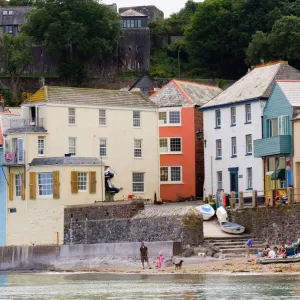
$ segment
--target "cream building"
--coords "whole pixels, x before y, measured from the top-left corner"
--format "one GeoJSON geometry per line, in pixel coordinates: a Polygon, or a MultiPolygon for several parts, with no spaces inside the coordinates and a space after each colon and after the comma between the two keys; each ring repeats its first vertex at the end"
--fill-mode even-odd
{"type": "Polygon", "coordinates": [[[104,90],[45,86],[22,105],[22,118],[12,120],[5,134],[4,160],[9,172],[7,227],[7,245],[44,244],[63,244],[63,213],[65,205],[92,203],[105,200],[104,166],[109,166],[115,175],[112,181],[115,186],[122,188],[119,194],[115,195],[115,200],[127,199],[131,194],[144,199],[153,199],[155,194],[159,197],[158,115],[155,105],[138,93],[104,90]]]}

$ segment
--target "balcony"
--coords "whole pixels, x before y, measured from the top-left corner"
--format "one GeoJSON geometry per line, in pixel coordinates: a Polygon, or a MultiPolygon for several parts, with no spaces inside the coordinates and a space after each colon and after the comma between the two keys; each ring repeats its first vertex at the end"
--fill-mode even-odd
{"type": "Polygon", "coordinates": [[[22,151],[9,152],[4,154],[3,165],[6,166],[20,166],[25,165],[25,152],[24,150],[22,151]]]}
{"type": "Polygon", "coordinates": [[[292,153],[292,142],[291,135],[279,135],[281,136],[276,136],[262,139],[254,141],[254,156],[257,157],[263,157],[277,155],[288,155],[292,153]]]}
{"type": "Polygon", "coordinates": [[[43,127],[43,118],[32,119],[18,118],[13,118],[9,119],[9,127],[11,128],[15,128],[32,127],[43,127]]]}

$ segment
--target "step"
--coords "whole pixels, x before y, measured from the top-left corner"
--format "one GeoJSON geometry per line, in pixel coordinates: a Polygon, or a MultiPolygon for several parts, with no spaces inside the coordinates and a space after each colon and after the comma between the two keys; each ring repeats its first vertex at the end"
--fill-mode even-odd
{"type": "Polygon", "coordinates": [[[219,239],[206,238],[203,240],[210,242],[220,243],[223,242],[245,242],[249,239],[247,238],[237,238],[239,239],[235,238],[221,239],[219,239]]]}
{"type": "MultiPolygon", "coordinates": [[[[246,249],[244,248],[237,248],[233,249],[220,249],[220,253],[224,254],[227,253],[246,253],[246,249]]],[[[250,249],[250,253],[255,253],[255,255],[258,251],[259,250],[255,248],[251,248],[253,249],[250,249]]]]}
{"type": "MultiPolygon", "coordinates": [[[[219,249],[228,249],[243,248],[245,249],[244,244],[239,244],[241,245],[228,245],[220,246],[212,245],[215,247],[219,249]]],[[[262,248],[265,246],[263,245],[259,245],[255,244],[254,246],[253,244],[253,249],[257,249],[262,248]]]]}
{"type": "MultiPolygon", "coordinates": [[[[211,242],[209,243],[215,246],[219,246],[234,245],[245,245],[245,242],[243,241],[227,242],[228,241],[224,242],[211,242]]],[[[257,245],[264,245],[263,242],[259,241],[256,241],[252,244],[257,245]]]]}

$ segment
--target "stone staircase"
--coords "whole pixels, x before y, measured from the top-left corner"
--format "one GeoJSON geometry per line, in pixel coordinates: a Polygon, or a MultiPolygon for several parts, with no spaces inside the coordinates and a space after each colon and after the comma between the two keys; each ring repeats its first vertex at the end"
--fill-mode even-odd
{"type": "MultiPolygon", "coordinates": [[[[244,235],[242,236],[237,236],[217,238],[208,238],[204,240],[208,242],[208,243],[216,249],[220,253],[220,257],[225,258],[230,258],[245,257],[245,253],[246,251],[244,246],[246,242],[250,237],[251,236],[244,235]]],[[[251,250],[251,254],[255,254],[259,251],[257,250],[264,247],[264,242],[255,240],[253,244],[253,248],[251,250]]]]}

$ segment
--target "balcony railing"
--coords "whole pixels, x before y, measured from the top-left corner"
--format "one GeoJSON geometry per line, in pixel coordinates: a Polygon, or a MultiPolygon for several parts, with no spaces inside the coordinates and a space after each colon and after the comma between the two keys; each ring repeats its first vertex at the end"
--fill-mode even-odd
{"type": "Polygon", "coordinates": [[[25,163],[25,152],[24,150],[22,151],[8,152],[4,154],[4,158],[3,163],[5,165],[24,165],[25,163]]]}
{"type": "Polygon", "coordinates": [[[9,120],[10,122],[10,128],[16,128],[29,127],[33,126],[34,127],[43,127],[43,118],[32,119],[18,118],[13,118],[9,120]]]}

